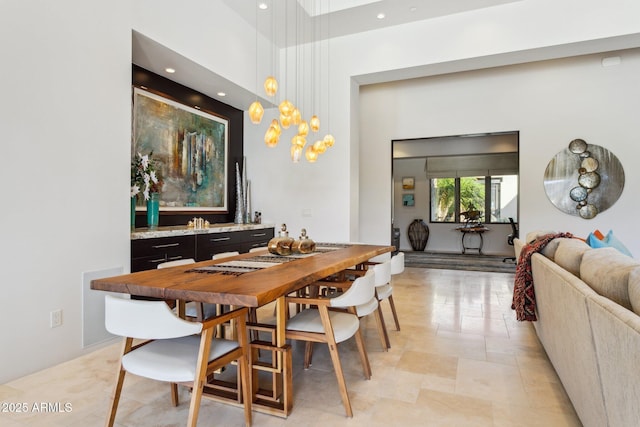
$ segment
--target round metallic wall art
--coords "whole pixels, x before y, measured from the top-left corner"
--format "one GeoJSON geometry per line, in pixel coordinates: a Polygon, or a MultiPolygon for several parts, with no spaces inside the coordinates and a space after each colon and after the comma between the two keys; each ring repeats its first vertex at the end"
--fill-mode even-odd
{"type": "Polygon", "coordinates": [[[597,145],[587,144],[583,139],[575,139],[569,143],[568,147],[555,155],[548,164],[544,176],[544,187],[547,196],[554,206],[566,213],[586,219],[592,219],[599,213],[604,211],[613,205],[621,195],[624,185],[624,169],[616,156],[606,149],[597,145]]]}

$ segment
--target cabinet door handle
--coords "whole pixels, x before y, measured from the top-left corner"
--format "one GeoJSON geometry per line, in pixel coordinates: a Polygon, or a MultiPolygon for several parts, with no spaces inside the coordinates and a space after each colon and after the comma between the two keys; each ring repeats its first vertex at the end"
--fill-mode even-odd
{"type": "Polygon", "coordinates": [[[256,233],[251,235],[254,237],[259,237],[266,236],[266,233],[256,233]]]}
{"type": "Polygon", "coordinates": [[[175,260],[182,259],[183,257],[179,255],[178,256],[168,257],[168,260],[175,260]]]}
{"type": "Polygon", "coordinates": [[[175,247],[180,245],[180,243],[169,243],[171,244],[155,245],[151,247],[155,249],[171,247],[175,247]]]}
{"type": "Polygon", "coordinates": [[[166,260],[166,258],[161,258],[163,259],[157,259],[151,260],[148,262],[154,263],[158,263],[165,262],[166,260]]]}
{"type": "Polygon", "coordinates": [[[223,241],[230,240],[230,237],[224,237],[220,238],[213,238],[209,240],[212,242],[218,242],[223,241]]]}

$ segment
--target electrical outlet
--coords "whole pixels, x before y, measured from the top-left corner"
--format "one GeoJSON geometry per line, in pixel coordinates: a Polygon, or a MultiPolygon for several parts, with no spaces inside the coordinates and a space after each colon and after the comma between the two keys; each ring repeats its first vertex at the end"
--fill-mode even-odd
{"type": "Polygon", "coordinates": [[[50,312],[50,327],[52,328],[57,327],[62,325],[63,321],[63,316],[62,309],[58,309],[50,312]]]}

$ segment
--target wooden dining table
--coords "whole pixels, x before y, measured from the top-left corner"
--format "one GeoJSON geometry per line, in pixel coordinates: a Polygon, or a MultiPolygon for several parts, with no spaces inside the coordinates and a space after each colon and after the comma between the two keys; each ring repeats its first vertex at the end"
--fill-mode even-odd
{"type": "MultiPolygon", "coordinates": [[[[143,271],[129,274],[92,280],[91,289],[128,294],[134,297],[178,301],[188,301],[256,308],[276,301],[275,336],[273,350],[277,357],[273,363],[272,374],[278,376],[282,390],[269,398],[261,398],[257,391],[258,386],[254,384],[254,399],[252,403],[254,410],[287,418],[293,407],[293,395],[291,361],[291,351],[285,340],[287,313],[284,297],[315,282],[367,261],[372,257],[395,250],[393,246],[360,244],[318,243],[313,254],[282,257],[270,254],[266,250],[242,254],[230,257],[163,269],[143,271]]],[[[218,394],[212,389],[205,388],[204,397],[225,401],[224,394],[218,394]]],[[[255,342],[256,347],[260,349],[269,348],[264,342],[255,342]]],[[[259,378],[254,371],[254,382],[259,378]]],[[[254,369],[260,369],[256,362],[254,369]]]]}

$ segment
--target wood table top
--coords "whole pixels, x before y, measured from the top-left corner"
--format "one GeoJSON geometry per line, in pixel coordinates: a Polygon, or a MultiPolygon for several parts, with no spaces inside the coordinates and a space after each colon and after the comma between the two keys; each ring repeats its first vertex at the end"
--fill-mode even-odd
{"type": "Polygon", "coordinates": [[[350,244],[344,247],[285,262],[266,268],[237,275],[219,273],[207,273],[192,271],[200,267],[211,266],[234,260],[241,260],[268,254],[266,249],[262,252],[247,253],[224,259],[206,261],[169,268],[144,271],[117,276],[92,280],[91,289],[169,300],[182,300],[250,307],[258,307],[266,304],[316,281],[368,260],[374,256],[393,251],[393,246],[350,244]]]}

